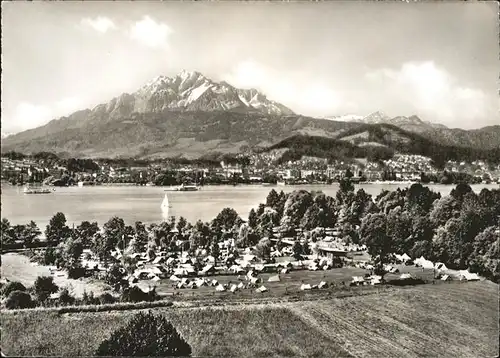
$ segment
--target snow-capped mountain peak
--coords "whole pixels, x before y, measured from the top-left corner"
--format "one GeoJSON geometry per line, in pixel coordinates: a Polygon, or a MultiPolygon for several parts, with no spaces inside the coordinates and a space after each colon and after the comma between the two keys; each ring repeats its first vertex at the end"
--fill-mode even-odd
{"type": "Polygon", "coordinates": [[[224,81],[216,82],[206,77],[199,72],[182,70],[179,74],[173,77],[159,76],[148,82],[135,93],[133,111],[138,112],[157,112],[169,109],[193,111],[231,110],[235,109],[242,110],[259,111],[268,114],[285,115],[294,114],[291,110],[280,104],[270,100],[266,96],[254,89],[237,89],[224,81]]]}

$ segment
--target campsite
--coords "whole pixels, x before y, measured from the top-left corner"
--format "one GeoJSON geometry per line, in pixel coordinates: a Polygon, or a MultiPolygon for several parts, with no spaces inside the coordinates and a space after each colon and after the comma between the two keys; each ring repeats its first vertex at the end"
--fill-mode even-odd
{"type": "MultiPolygon", "coordinates": [[[[156,308],[155,312],[163,314],[175,322],[180,332],[192,344],[194,356],[233,357],[254,357],[258,356],[281,357],[350,357],[427,357],[430,352],[423,347],[432,347],[433,355],[443,357],[478,357],[495,356],[498,351],[498,286],[488,281],[466,283],[458,282],[436,285],[422,285],[375,294],[338,299],[314,300],[302,300],[295,302],[256,303],[213,306],[209,298],[202,300],[203,306],[184,304],[182,308],[156,308]]],[[[68,313],[60,314],[55,310],[37,309],[12,312],[2,312],[2,347],[7,355],[91,355],[102,338],[110,334],[116,326],[123,325],[135,311],[127,311],[100,313],[68,313]],[[27,334],[16,334],[21,330],[27,334]]]]}

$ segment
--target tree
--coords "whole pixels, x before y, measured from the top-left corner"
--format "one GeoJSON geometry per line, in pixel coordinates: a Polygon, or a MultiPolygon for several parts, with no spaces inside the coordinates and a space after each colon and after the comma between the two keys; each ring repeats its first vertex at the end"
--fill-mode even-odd
{"type": "Polygon", "coordinates": [[[256,246],[255,251],[257,256],[262,259],[266,260],[270,258],[271,248],[271,241],[267,238],[262,238],[256,246]]]}
{"type": "Polygon", "coordinates": [[[82,243],[80,239],[76,239],[70,238],[63,244],[62,257],[65,263],[64,267],[68,268],[73,267],[80,262],[79,260],[84,248],[82,243]]]}
{"type": "Polygon", "coordinates": [[[58,212],[50,219],[49,224],[46,228],[45,232],[45,236],[48,242],[54,242],[58,242],[57,243],[65,241],[70,235],[70,230],[66,223],[66,217],[62,212],[58,212]]]}
{"type": "Polygon", "coordinates": [[[148,243],[148,234],[145,226],[142,222],[138,221],[136,223],[135,221],[134,234],[134,251],[139,252],[144,252],[148,243]]]}
{"type": "Polygon", "coordinates": [[[29,293],[28,293],[24,291],[20,291],[16,290],[17,291],[12,291],[7,298],[5,302],[5,307],[8,309],[18,309],[33,308],[35,305],[29,293]]]}
{"type": "Polygon", "coordinates": [[[183,229],[185,228],[187,224],[187,220],[183,217],[181,216],[178,221],[176,225],[177,231],[178,229],[179,234],[182,234],[183,229]]]}
{"type": "Polygon", "coordinates": [[[1,242],[4,244],[11,244],[15,242],[15,238],[13,233],[13,229],[8,219],[4,218],[2,218],[1,223],[0,234],[1,232],[1,242]]]}
{"type": "Polygon", "coordinates": [[[392,239],[387,232],[387,219],[385,214],[369,214],[362,221],[360,229],[360,235],[364,244],[368,247],[368,252],[374,259],[375,266],[377,266],[379,272],[384,276],[385,272],[383,269],[385,264],[389,262],[389,255],[393,250],[393,243],[392,239]]]}
{"type": "Polygon", "coordinates": [[[94,235],[98,232],[99,232],[99,227],[97,222],[93,222],[91,223],[88,221],[84,221],[78,226],[77,227],[75,233],[76,233],[76,237],[80,239],[84,247],[90,247],[91,241],[94,235]]]}
{"type": "Polygon", "coordinates": [[[35,281],[33,288],[38,301],[43,302],[53,293],[58,292],[58,287],[53,281],[53,276],[39,276],[35,281]]]}
{"type": "Polygon", "coordinates": [[[119,245],[123,249],[133,237],[134,231],[132,227],[126,226],[124,220],[118,217],[113,217],[104,224],[103,228],[104,230],[103,235],[108,245],[107,249],[110,251],[119,245]]]}
{"type": "Polygon", "coordinates": [[[458,203],[454,197],[450,195],[451,196],[446,196],[436,201],[430,213],[430,219],[432,223],[435,227],[445,225],[448,220],[459,215],[460,208],[458,203]]]}
{"type": "Polygon", "coordinates": [[[297,260],[300,260],[302,256],[302,247],[299,241],[297,240],[296,240],[293,245],[292,249],[293,253],[293,257],[297,260]]]}
{"type": "Polygon", "coordinates": [[[26,287],[21,283],[16,281],[11,281],[2,287],[1,292],[2,296],[7,297],[9,296],[11,292],[16,291],[26,291],[26,287]]]}
{"type": "Polygon", "coordinates": [[[257,214],[253,208],[250,211],[248,219],[248,224],[250,228],[255,229],[257,226],[258,218],[257,214]]]}
{"type": "Polygon", "coordinates": [[[213,221],[214,221],[215,226],[224,230],[231,230],[235,224],[242,220],[239,218],[238,214],[234,209],[230,208],[224,208],[217,216],[213,221]]]}
{"type": "Polygon", "coordinates": [[[217,264],[217,260],[219,259],[220,254],[220,250],[219,246],[217,242],[214,242],[212,245],[210,252],[211,254],[214,258],[215,259],[214,266],[217,264]]]}
{"type": "Polygon", "coordinates": [[[114,264],[108,271],[106,274],[104,281],[112,287],[115,291],[119,291],[124,288],[128,288],[128,281],[125,280],[126,272],[125,268],[118,264],[114,264]]]}
{"type": "Polygon", "coordinates": [[[278,206],[280,198],[278,193],[273,189],[269,192],[269,193],[266,199],[266,206],[270,207],[274,209],[278,206]]]}
{"type": "Polygon", "coordinates": [[[30,221],[30,222],[27,226],[26,224],[25,230],[23,234],[23,237],[24,245],[27,246],[31,245],[34,242],[38,241],[38,239],[41,233],[40,229],[38,227],[34,221],[30,221]]]}
{"type": "Polygon", "coordinates": [[[183,339],[172,325],[162,316],[153,315],[150,310],[147,314],[140,312],[133,317],[126,327],[121,328],[112,333],[111,337],[103,341],[98,348],[95,354],[97,356],[180,356],[190,356],[192,351],[188,343],[183,339]]]}

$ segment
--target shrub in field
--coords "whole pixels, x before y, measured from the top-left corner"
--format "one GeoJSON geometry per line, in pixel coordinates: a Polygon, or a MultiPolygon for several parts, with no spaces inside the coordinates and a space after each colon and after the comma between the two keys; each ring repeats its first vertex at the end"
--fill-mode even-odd
{"type": "Polygon", "coordinates": [[[91,293],[87,293],[86,291],[84,291],[82,296],[81,303],[85,305],[92,305],[99,304],[100,302],[98,298],[94,297],[94,295],[92,291],[89,292],[91,293]]]}
{"type": "Polygon", "coordinates": [[[140,288],[136,286],[134,286],[124,289],[121,295],[121,301],[126,302],[141,302],[145,301],[150,302],[158,299],[158,296],[155,290],[153,290],[147,293],[143,292],[140,288]]]}
{"type": "Polygon", "coordinates": [[[58,287],[53,281],[53,277],[49,276],[39,276],[36,280],[33,287],[35,295],[36,295],[37,299],[41,302],[45,301],[51,294],[58,291],[58,287]]]}
{"type": "Polygon", "coordinates": [[[6,297],[8,297],[12,291],[26,291],[26,287],[21,283],[16,281],[12,281],[10,282],[9,282],[2,287],[1,294],[6,297]]]}
{"type": "Polygon", "coordinates": [[[113,296],[109,293],[103,293],[103,294],[99,296],[99,300],[101,304],[110,304],[115,302],[116,300],[114,296],[113,296]]]}
{"type": "Polygon", "coordinates": [[[165,317],[152,315],[151,311],[147,313],[140,313],[134,316],[127,326],[117,330],[112,334],[110,338],[103,341],[98,348],[95,354],[97,356],[190,356],[192,351],[190,345],[183,339],[172,325],[165,317]]]}
{"type": "Polygon", "coordinates": [[[29,293],[22,291],[11,291],[5,303],[5,307],[8,309],[18,309],[31,308],[35,306],[35,304],[32,299],[29,293]]]}
{"type": "Polygon", "coordinates": [[[64,288],[61,292],[59,296],[59,303],[62,305],[71,305],[75,303],[75,298],[69,293],[68,289],[64,288]]]}

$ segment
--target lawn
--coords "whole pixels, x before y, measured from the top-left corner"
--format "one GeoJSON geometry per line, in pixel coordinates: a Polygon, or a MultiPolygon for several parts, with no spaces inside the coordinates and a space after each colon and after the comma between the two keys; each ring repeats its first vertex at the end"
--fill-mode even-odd
{"type": "MultiPolygon", "coordinates": [[[[403,289],[399,288],[377,294],[335,299],[280,303],[256,303],[214,307],[182,308],[158,308],[153,311],[166,315],[191,345],[195,356],[268,357],[314,356],[331,357],[339,356],[374,357],[478,357],[495,356],[498,352],[498,285],[486,281],[471,283],[445,283],[437,285],[424,285],[403,289]]],[[[48,311],[19,311],[15,313],[2,312],[2,349],[7,355],[92,355],[102,339],[118,326],[124,325],[135,311],[96,313],[80,313],[60,314],[48,311]]]]}

